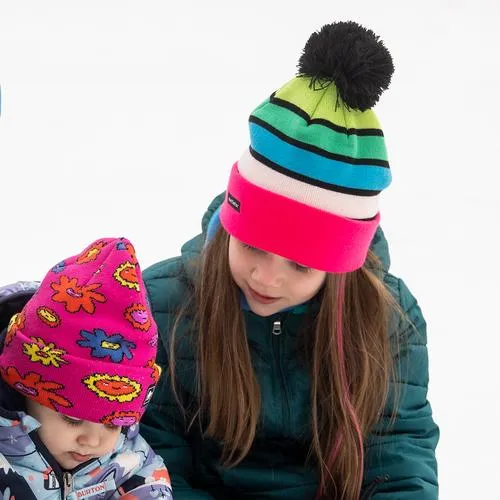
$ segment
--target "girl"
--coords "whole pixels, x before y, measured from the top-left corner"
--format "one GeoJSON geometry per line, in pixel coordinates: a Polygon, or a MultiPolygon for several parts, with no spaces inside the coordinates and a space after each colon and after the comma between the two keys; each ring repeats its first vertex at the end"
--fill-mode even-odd
{"type": "Polygon", "coordinates": [[[166,459],[178,499],[311,499],[315,498],[433,500],[438,494],[435,451],[439,433],[426,398],[428,378],[425,323],[418,305],[403,281],[389,274],[388,246],[379,227],[378,194],[389,185],[391,178],[382,130],[372,108],[389,84],[393,70],[392,58],[376,34],[352,22],[329,24],[311,36],[299,60],[299,74],[269,97],[250,116],[250,147],[232,168],[226,193],[215,199],[203,220],[203,234],[183,245],[182,256],[158,263],[145,272],[145,281],[160,334],[157,361],[163,369],[159,385],[144,419],[143,431],[151,446],[166,459]]]}
{"type": "Polygon", "coordinates": [[[1,336],[0,363],[0,497],[12,499],[125,499],[172,498],[168,474],[161,458],[157,456],[138,433],[138,423],[152,394],[160,371],[154,362],[157,342],[157,327],[151,315],[134,249],[129,240],[107,238],[94,242],[80,254],[62,261],[51,269],[36,292],[32,283],[22,283],[17,287],[4,287],[0,292],[0,318],[5,321],[7,312],[15,313],[1,336]]]}

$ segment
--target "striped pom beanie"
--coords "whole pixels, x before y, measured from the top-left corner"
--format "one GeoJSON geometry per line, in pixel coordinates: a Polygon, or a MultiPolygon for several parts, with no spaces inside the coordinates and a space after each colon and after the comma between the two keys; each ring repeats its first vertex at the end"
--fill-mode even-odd
{"type": "Polygon", "coordinates": [[[380,220],[378,205],[379,193],[391,183],[391,177],[384,138],[379,122],[372,108],[389,84],[394,69],[390,54],[375,33],[352,22],[340,22],[325,26],[309,38],[298,63],[298,75],[274,93],[252,112],[249,119],[250,147],[233,166],[220,216],[223,227],[234,237],[257,248],[274,253],[305,266],[329,272],[340,273],[356,270],[364,264],[370,244],[380,220]]]}
{"type": "Polygon", "coordinates": [[[0,357],[0,372],[4,380],[18,392],[49,408],[72,417],[107,424],[129,426],[139,421],[151,397],[160,374],[159,368],[155,363],[157,343],[157,329],[148,304],[140,269],[133,245],[126,239],[105,238],[94,242],[78,255],[68,258],[54,266],[48,273],[35,294],[22,311],[11,318],[0,357]]]}

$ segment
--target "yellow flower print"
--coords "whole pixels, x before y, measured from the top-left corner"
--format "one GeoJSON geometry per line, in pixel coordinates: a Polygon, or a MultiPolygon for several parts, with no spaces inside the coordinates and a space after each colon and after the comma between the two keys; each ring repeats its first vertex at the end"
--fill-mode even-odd
{"type": "Polygon", "coordinates": [[[137,382],[129,378],[116,375],[100,374],[94,374],[85,378],[83,381],[88,388],[94,392],[100,397],[105,398],[111,401],[128,402],[136,398],[141,393],[141,385],[137,382]]]}
{"type": "Polygon", "coordinates": [[[34,362],[39,362],[46,366],[53,366],[59,369],[59,366],[68,362],[61,358],[66,354],[66,351],[56,348],[54,343],[45,344],[44,340],[38,337],[31,337],[32,343],[23,343],[23,352],[30,357],[30,360],[34,362]]]}
{"type": "Polygon", "coordinates": [[[133,289],[139,292],[140,291],[139,280],[137,274],[137,270],[135,265],[128,261],[126,261],[119,266],[115,271],[113,275],[116,280],[123,286],[133,289]]]}

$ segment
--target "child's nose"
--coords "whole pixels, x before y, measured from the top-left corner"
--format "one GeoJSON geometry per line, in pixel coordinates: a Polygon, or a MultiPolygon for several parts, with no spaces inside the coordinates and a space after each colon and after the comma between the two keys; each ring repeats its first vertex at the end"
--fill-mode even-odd
{"type": "Polygon", "coordinates": [[[94,447],[98,447],[100,443],[101,439],[101,424],[96,424],[87,422],[85,428],[79,436],[78,439],[79,444],[83,446],[94,447]]]}

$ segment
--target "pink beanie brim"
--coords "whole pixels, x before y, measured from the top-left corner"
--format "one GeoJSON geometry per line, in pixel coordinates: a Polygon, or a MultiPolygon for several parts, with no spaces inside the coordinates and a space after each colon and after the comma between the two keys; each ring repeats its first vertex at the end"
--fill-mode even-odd
{"type": "Polygon", "coordinates": [[[221,223],[227,232],[239,240],[268,252],[274,253],[306,267],[333,273],[341,273],[350,272],[360,268],[364,263],[372,240],[380,221],[380,214],[369,220],[358,220],[342,217],[302,203],[267,190],[251,183],[239,173],[236,162],[232,168],[225,199],[220,214],[221,223]]]}

